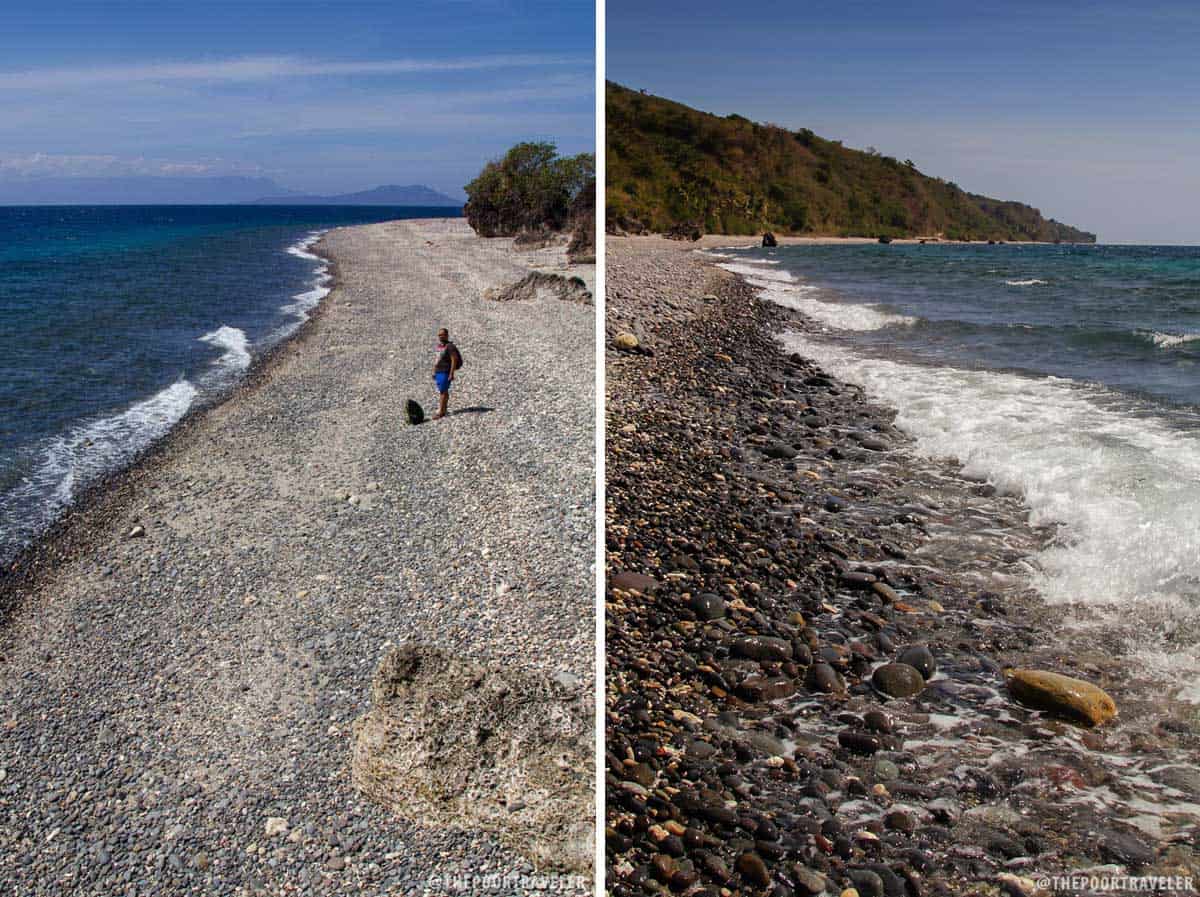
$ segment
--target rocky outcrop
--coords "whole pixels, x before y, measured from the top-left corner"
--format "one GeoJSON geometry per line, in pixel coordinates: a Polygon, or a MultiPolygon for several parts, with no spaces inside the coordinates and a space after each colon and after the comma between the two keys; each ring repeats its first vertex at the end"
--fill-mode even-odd
{"type": "Polygon", "coordinates": [[[761,246],[765,248],[777,247],[777,239],[773,233],[768,231],[763,234],[761,246]]]}
{"type": "Polygon", "coordinates": [[[410,643],[390,650],[381,662],[371,687],[371,710],[355,722],[351,773],[355,787],[368,797],[428,826],[489,830],[512,849],[529,858],[541,870],[554,869],[583,874],[591,873],[594,838],[593,716],[588,693],[534,673],[484,666],[439,649],[410,643]]]}
{"type": "Polygon", "coordinates": [[[593,297],[582,278],[574,276],[570,277],[535,270],[516,283],[504,288],[486,291],[482,297],[497,302],[520,301],[530,301],[540,298],[550,298],[590,305],[593,301],[593,297]]]}

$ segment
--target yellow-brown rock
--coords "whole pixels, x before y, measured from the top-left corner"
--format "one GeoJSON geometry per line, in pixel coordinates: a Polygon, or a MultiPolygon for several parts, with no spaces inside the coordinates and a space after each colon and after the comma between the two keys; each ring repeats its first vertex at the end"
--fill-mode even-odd
{"type": "Polygon", "coordinates": [[[1114,701],[1105,691],[1086,681],[1047,671],[1020,669],[1009,669],[1005,673],[1009,690],[1018,701],[1032,708],[1046,711],[1089,726],[1099,725],[1117,716],[1117,708],[1114,701]]]}

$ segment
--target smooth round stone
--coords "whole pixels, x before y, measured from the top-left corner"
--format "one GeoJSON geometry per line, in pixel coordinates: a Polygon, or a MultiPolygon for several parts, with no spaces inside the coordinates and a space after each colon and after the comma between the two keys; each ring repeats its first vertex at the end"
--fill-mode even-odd
{"type": "Polygon", "coordinates": [[[842,684],[838,675],[828,663],[820,662],[813,665],[810,669],[810,676],[813,684],[817,690],[826,693],[833,693],[842,691],[842,684]]]}
{"type": "Polygon", "coordinates": [[[878,690],[888,695],[899,698],[910,697],[920,693],[924,689],[925,683],[924,678],[918,670],[908,664],[895,662],[886,664],[876,669],[872,677],[872,682],[878,690]]]}
{"type": "Polygon", "coordinates": [[[882,746],[880,739],[876,736],[868,733],[852,730],[839,732],[838,737],[839,744],[854,753],[865,755],[875,754],[882,746]]]}
{"type": "Polygon", "coordinates": [[[873,585],[877,580],[876,576],[868,572],[860,571],[848,571],[840,575],[840,580],[841,584],[848,588],[862,590],[871,590],[873,585]]]}
{"type": "Polygon", "coordinates": [[[726,602],[714,593],[700,593],[692,596],[688,605],[700,620],[713,620],[723,618],[726,612],[726,602]]]}
{"type": "Polygon", "coordinates": [[[769,886],[771,882],[771,876],[762,858],[753,852],[748,852],[741,855],[736,864],[737,870],[747,882],[760,888],[769,886]]]}
{"type": "Polygon", "coordinates": [[[880,876],[868,869],[850,870],[849,877],[860,897],[884,897],[884,885],[880,876]]]}
{"type": "Polygon", "coordinates": [[[792,658],[792,646],[790,642],[777,638],[765,636],[750,636],[736,639],[731,644],[731,652],[736,656],[759,661],[773,661],[782,662],[792,658]]]}
{"type": "Polygon", "coordinates": [[[898,658],[899,662],[915,668],[925,680],[929,680],[937,669],[936,660],[926,645],[916,645],[905,649],[898,658]]]}

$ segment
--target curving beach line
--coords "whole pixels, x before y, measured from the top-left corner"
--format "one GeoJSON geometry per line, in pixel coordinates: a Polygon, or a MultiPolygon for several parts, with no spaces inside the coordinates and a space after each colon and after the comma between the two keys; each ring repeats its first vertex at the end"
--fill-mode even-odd
{"type": "MultiPolygon", "coordinates": [[[[536,668],[585,690],[593,680],[594,528],[594,308],[551,299],[502,303],[482,299],[485,289],[512,284],[536,266],[565,267],[562,249],[517,253],[508,239],[477,239],[461,219],[393,222],[332,230],[312,250],[331,261],[339,281],[303,330],[227,400],[188,419],[159,449],[69,518],[35,558],[42,570],[9,585],[9,619],[0,631],[0,795],[0,878],[13,893],[114,893],[128,886],[171,893],[398,893],[421,888],[434,873],[533,871],[488,834],[400,819],[362,799],[349,782],[352,722],[367,709],[372,674],[387,644],[416,638],[482,662],[536,668]],[[404,400],[435,401],[431,373],[437,327],[446,325],[466,357],[447,420],[411,428],[404,422],[404,400]]],[[[238,356],[236,333],[212,341],[238,356]]]]}

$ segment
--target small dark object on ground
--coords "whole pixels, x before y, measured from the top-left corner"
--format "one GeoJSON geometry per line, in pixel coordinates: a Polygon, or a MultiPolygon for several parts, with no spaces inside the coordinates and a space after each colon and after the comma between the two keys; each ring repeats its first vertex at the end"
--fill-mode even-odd
{"type": "Polygon", "coordinates": [[[881,244],[889,244],[892,242],[892,238],[887,236],[880,236],[877,241],[881,244]]]}
{"type": "Polygon", "coordinates": [[[425,419],[424,411],[421,405],[416,401],[412,399],[407,399],[405,405],[405,413],[409,424],[416,425],[423,423],[425,419]]]}

